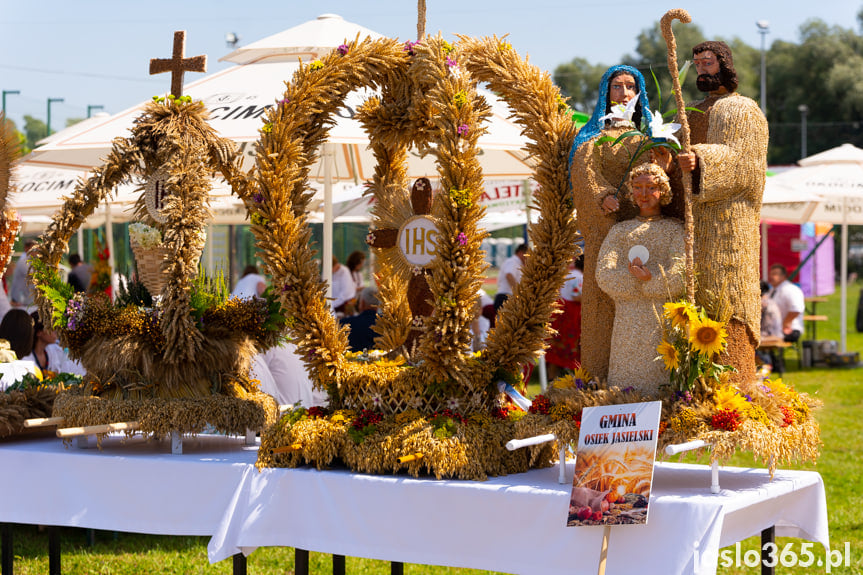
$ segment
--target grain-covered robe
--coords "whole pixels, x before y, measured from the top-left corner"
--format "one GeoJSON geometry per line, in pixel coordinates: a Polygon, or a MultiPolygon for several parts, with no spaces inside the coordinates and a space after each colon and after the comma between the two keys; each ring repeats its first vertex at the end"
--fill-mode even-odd
{"type": "Polygon", "coordinates": [[[754,379],[754,353],[760,339],[760,214],[767,167],[766,157],[769,135],[767,121],[755,101],[735,93],[713,96],[689,105],[706,112],[687,112],[691,128],[692,148],[698,159],[698,167],[693,178],[693,216],[695,231],[694,245],[698,303],[710,309],[730,305],[732,320],[729,326],[729,349],[723,360],[738,369],[735,380],[747,382],[754,379]]]}
{"type": "Polygon", "coordinates": [[[630,386],[647,395],[659,395],[660,386],[669,384],[669,375],[658,355],[657,349],[663,338],[662,322],[663,304],[680,298],[684,294],[685,246],[683,225],[679,220],[668,218],[645,220],[638,218],[619,223],[612,227],[601,247],[596,275],[598,286],[615,302],[615,315],[611,342],[608,384],[625,388],[630,386]],[[637,244],[648,248],[649,256],[645,265],[653,277],[646,281],[636,278],[629,270],[629,250],[637,244]]]}
{"type": "MultiPolygon", "coordinates": [[[[614,147],[609,141],[596,146],[596,139],[583,143],[575,152],[571,165],[571,181],[578,228],[584,239],[584,277],[582,299],[581,340],[581,364],[588,372],[604,381],[607,377],[611,335],[614,319],[614,303],[596,284],[596,269],[599,250],[609,230],[618,222],[635,217],[639,212],[632,202],[627,186],[621,186],[618,196],[620,207],[617,212],[606,215],[600,206],[607,195],[613,195],[626,174],[631,154],[635,152],[639,139],[627,138],[614,147]]],[[[602,130],[601,135],[615,138],[634,128],[629,124],[610,127],[602,130]]],[[[643,154],[636,165],[648,160],[648,154],[643,154]]]]}

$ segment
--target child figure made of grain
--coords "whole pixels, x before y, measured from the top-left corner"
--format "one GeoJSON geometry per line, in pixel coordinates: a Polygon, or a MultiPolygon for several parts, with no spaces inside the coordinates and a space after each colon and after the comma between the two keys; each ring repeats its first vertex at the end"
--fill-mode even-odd
{"type": "Polygon", "coordinates": [[[644,393],[657,395],[661,384],[668,384],[668,375],[661,361],[656,361],[658,346],[662,338],[661,317],[664,303],[678,299],[685,290],[684,277],[685,257],[684,230],[681,221],[661,215],[661,207],[671,202],[671,191],[668,177],[658,165],[650,163],[637,166],[630,174],[627,185],[639,212],[639,216],[614,225],[604,240],[599,253],[596,277],[599,287],[614,301],[615,309],[609,364],[608,384],[626,388],[631,386],[644,393]]]}

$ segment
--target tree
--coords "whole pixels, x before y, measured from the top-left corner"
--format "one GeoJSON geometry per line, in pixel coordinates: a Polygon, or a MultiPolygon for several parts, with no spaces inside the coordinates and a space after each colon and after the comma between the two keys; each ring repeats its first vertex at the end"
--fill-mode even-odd
{"type": "MultiPolygon", "coordinates": [[[[644,29],[637,38],[635,54],[623,56],[623,62],[639,69],[645,77],[652,107],[664,112],[676,108],[672,92],[672,84],[667,65],[667,45],[661,32],[660,23],[656,22],[652,27],[644,29]],[[654,75],[659,83],[663,102],[658,101],[657,89],[653,80],[654,75]]],[[[678,66],[682,68],[685,62],[692,59],[691,48],[705,39],[702,31],[698,25],[685,24],[675,21],[672,25],[677,47],[677,56],[678,66]]],[[[693,68],[692,73],[687,73],[682,86],[684,101],[690,101],[701,97],[695,86],[696,75],[693,68]]]]}
{"type": "Polygon", "coordinates": [[[586,59],[577,57],[570,62],[558,65],[554,71],[553,77],[554,81],[560,88],[563,95],[569,97],[569,104],[573,109],[590,114],[594,108],[598,95],[600,80],[607,67],[601,64],[597,65],[590,64],[586,59]]]}
{"type": "Polygon", "coordinates": [[[28,115],[24,115],[24,133],[26,137],[26,146],[30,149],[36,148],[36,143],[47,136],[47,125],[41,120],[28,115]]]}
{"type": "Polygon", "coordinates": [[[83,121],[86,118],[84,118],[71,117],[66,119],[65,127],[67,127],[67,128],[83,121]]]}
{"type": "Polygon", "coordinates": [[[801,40],[799,44],[777,41],[771,47],[767,57],[768,98],[767,107],[771,133],[771,145],[768,159],[770,163],[793,163],[801,156],[801,105],[807,106],[807,154],[813,154],[847,142],[863,147],[863,134],[860,129],[863,119],[863,77],[860,72],[863,67],[863,38],[851,30],[829,25],[816,19],[805,22],[800,29],[801,40]]]}

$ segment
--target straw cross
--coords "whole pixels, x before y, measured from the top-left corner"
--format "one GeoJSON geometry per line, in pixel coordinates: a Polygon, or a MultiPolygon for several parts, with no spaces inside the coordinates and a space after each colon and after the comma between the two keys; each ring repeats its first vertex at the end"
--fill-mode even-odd
{"type": "Polygon", "coordinates": [[[185,46],[185,31],[175,31],[174,36],[172,59],[163,59],[153,58],[150,62],[150,69],[149,73],[152,75],[167,72],[171,72],[171,93],[178,98],[182,96],[183,86],[183,79],[185,71],[202,72],[206,72],[206,55],[199,56],[188,58],[184,58],[185,46]]]}

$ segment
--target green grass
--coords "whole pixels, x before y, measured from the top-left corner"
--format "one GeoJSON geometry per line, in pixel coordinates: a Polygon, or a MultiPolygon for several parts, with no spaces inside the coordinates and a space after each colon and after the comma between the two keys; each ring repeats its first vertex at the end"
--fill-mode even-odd
{"type": "MultiPolygon", "coordinates": [[[[863,384],[863,369],[799,369],[792,351],[787,357],[789,370],[784,379],[799,389],[818,396],[825,404],[817,416],[821,425],[823,446],[818,465],[800,465],[793,468],[819,471],[826,487],[831,546],[844,550],[844,542],[850,542],[851,568],[834,568],[832,573],[863,574],[863,384]]],[[[96,546],[87,545],[85,531],[80,529],[61,529],[62,571],[68,574],[120,574],[163,573],[167,574],[232,573],[231,560],[212,565],[208,564],[206,550],[208,537],[173,537],[97,531],[96,546]]],[[[47,535],[39,532],[35,526],[15,526],[15,572],[19,574],[39,574],[48,572],[47,535]]],[[[291,548],[260,548],[248,558],[249,573],[257,575],[293,573],[294,553],[291,548]]],[[[829,316],[830,321],[821,323],[818,328],[819,339],[839,339],[839,297],[834,295],[827,303],[818,305],[818,313],[829,316]]],[[[373,575],[390,573],[389,563],[361,558],[347,558],[347,573],[373,575]]],[[[859,286],[849,288],[849,311],[848,351],[863,350],[863,334],[858,334],[854,328],[859,286]]],[[[465,575],[488,572],[435,566],[405,565],[405,573],[412,575],[452,574],[465,575]]],[[[325,554],[311,553],[309,570],[313,573],[331,573],[331,557],[325,554]]],[[[719,566],[720,575],[760,574],[760,567],[738,569],[719,566]]],[[[777,573],[825,573],[825,567],[793,568],[778,566],[777,573]]],[[[758,465],[748,454],[737,454],[729,464],[747,467],[758,465]]],[[[779,549],[791,542],[793,552],[800,554],[800,540],[779,538],[779,549]]],[[[741,552],[759,548],[759,539],[751,538],[742,543],[741,552]]],[[[529,387],[531,395],[540,392],[537,384],[529,387]]],[[[815,557],[823,557],[823,550],[814,548],[815,557]]]]}

